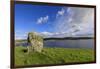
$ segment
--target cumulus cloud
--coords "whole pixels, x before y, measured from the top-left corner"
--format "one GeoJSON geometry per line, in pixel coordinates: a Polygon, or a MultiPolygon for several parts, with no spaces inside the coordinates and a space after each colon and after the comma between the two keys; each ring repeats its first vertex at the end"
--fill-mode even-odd
{"type": "Polygon", "coordinates": [[[62,9],[66,10],[63,12],[65,12],[64,15],[58,18],[57,18],[55,22],[57,24],[53,25],[56,27],[54,29],[58,32],[66,32],[66,35],[70,34],[72,36],[82,35],[82,34],[86,35],[90,34],[94,35],[94,9],[92,8],[86,8],[72,7],[68,7],[70,8],[63,7],[62,9]]]}
{"type": "Polygon", "coordinates": [[[49,32],[45,31],[43,32],[41,32],[40,35],[42,35],[44,37],[49,37],[54,35],[54,33],[49,32]]]}
{"type": "Polygon", "coordinates": [[[37,20],[37,24],[42,24],[47,22],[49,18],[48,14],[47,16],[43,17],[41,17],[37,20]]]}
{"type": "Polygon", "coordinates": [[[57,38],[69,36],[71,35],[67,34],[67,32],[50,32],[44,31],[46,32],[37,33],[40,35],[44,37],[44,38],[55,37],[59,37],[57,38]]]}
{"type": "Polygon", "coordinates": [[[26,39],[27,37],[27,35],[17,35],[16,37],[15,35],[15,40],[20,39],[26,39]]]}
{"type": "Polygon", "coordinates": [[[57,16],[59,16],[61,17],[57,17],[54,23],[53,22],[54,26],[51,28],[54,29],[55,32],[50,32],[46,31],[41,33],[43,36],[48,37],[77,37],[75,36],[80,37],[80,36],[84,37],[82,36],[87,37],[91,37],[92,36],[93,38],[94,32],[94,9],[92,8],[86,8],[72,7],[64,7],[59,11],[57,12],[57,16]]]}
{"type": "Polygon", "coordinates": [[[57,12],[56,17],[64,15],[65,11],[63,8],[57,12]]]}
{"type": "Polygon", "coordinates": [[[15,40],[18,39],[27,39],[27,32],[20,31],[16,31],[15,34],[15,40]]]}

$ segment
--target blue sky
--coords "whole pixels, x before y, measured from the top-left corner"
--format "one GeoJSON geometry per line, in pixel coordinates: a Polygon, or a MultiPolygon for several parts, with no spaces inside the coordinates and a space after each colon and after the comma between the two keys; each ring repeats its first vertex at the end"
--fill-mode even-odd
{"type": "Polygon", "coordinates": [[[38,5],[24,4],[16,4],[15,7],[15,39],[23,39],[27,38],[27,33],[30,32],[35,32],[41,35],[48,37],[67,37],[72,36],[70,37],[79,36],[89,36],[94,35],[94,24],[93,26],[94,22],[94,9],[92,8],[83,8],[71,7],[55,6],[38,5]]]}

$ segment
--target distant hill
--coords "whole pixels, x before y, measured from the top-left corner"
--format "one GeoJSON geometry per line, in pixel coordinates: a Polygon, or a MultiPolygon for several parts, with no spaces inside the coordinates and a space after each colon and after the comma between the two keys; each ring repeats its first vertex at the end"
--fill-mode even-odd
{"type": "MultiPolygon", "coordinates": [[[[52,39],[57,40],[64,40],[68,39],[72,40],[83,39],[94,39],[94,37],[65,37],[61,38],[60,36],[60,38],[56,37],[50,37],[48,38],[44,38],[44,40],[54,40],[52,39]]],[[[27,39],[19,39],[14,41],[19,42],[27,41],[27,39]]]]}
{"type": "Polygon", "coordinates": [[[15,42],[19,42],[28,41],[26,39],[16,39],[15,42]]]}

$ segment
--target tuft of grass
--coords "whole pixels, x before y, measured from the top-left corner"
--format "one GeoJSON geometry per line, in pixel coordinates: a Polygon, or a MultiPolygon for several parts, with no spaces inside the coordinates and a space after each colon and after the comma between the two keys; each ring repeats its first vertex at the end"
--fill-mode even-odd
{"type": "Polygon", "coordinates": [[[15,49],[15,64],[16,66],[27,65],[35,65],[50,64],[57,64],[68,63],[83,62],[89,62],[94,61],[94,50],[90,49],[85,49],[71,48],[44,48],[42,52],[41,53],[35,52],[28,53],[23,51],[24,50],[26,50],[26,48],[22,46],[16,46],[15,49]]]}

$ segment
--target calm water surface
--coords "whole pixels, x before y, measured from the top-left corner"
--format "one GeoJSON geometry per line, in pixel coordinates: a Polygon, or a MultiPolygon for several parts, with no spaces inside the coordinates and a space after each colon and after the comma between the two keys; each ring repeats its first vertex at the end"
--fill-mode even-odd
{"type": "MultiPolygon", "coordinates": [[[[94,46],[94,40],[92,39],[85,39],[73,40],[67,39],[69,40],[65,39],[67,40],[45,40],[44,43],[44,47],[56,47],[69,48],[92,48],[93,50],[94,46]]],[[[26,42],[22,42],[20,43],[16,43],[16,46],[28,46],[30,45],[26,42]]]]}

